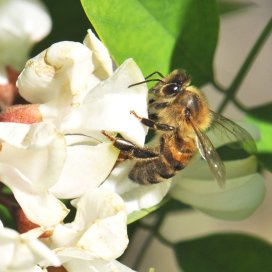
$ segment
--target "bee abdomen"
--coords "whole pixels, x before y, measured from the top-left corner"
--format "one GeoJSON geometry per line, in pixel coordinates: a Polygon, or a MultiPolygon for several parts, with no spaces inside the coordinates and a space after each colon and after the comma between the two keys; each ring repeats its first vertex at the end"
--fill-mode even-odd
{"type": "Polygon", "coordinates": [[[129,177],[134,181],[141,184],[149,184],[158,183],[170,178],[174,176],[176,172],[181,170],[187,166],[193,155],[195,151],[194,145],[191,145],[191,142],[183,141],[182,146],[178,146],[172,142],[171,144],[163,139],[161,139],[161,145],[160,156],[151,160],[144,160],[136,163],[134,167],[130,172],[129,177]]]}
{"type": "Polygon", "coordinates": [[[176,171],[167,162],[162,159],[161,155],[160,157],[150,161],[146,162],[137,162],[134,167],[131,171],[129,175],[130,178],[134,181],[140,184],[150,184],[162,182],[165,179],[172,178],[170,177],[174,176],[176,171]]]}
{"type": "Polygon", "coordinates": [[[167,154],[162,154],[157,158],[149,161],[145,161],[137,162],[134,167],[131,171],[129,175],[130,178],[136,182],[142,184],[149,184],[158,183],[170,178],[174,176],[178,170],[180,170],[184,168],[184,166],[181,162],[177,161],[172,158],[168,157],[168,159],[165,155],[167,154]]]}

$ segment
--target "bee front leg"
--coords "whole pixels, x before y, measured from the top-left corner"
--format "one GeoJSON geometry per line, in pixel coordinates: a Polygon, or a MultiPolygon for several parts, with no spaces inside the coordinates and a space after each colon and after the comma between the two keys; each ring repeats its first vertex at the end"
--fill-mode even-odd
{"type": "Polygon", "coordinates": [[[108,134],[104,131],[102,131],[102,134],[106,136],[109,140],[113,142],[113,146],[114,146],[119,149],[122,153],[130,159],[139,159],[137,160],[145,159],[151,159],[158,158],[159,156],[159,154],[151,150],[144,148],[139,147],[134,144],[131,142],[122,138],[116,137],[114,137],[108,134]]]}
{"type": "Polygon", "coordinates": [[[166,131],[174,131],[175,129],[175,127],[169,125],[156,122],[150,119],[138,116],[135,111],[131,111],[130,113],[134,115],[140,122],[146,126],[157,130],[166,131]]]}

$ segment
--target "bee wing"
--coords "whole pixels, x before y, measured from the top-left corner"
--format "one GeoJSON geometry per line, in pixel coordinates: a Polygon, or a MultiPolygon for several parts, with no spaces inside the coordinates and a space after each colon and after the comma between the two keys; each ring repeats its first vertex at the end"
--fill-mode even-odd
{"type": "Polygon", "coordinates": [[[202,156],[207,162],[212,173],[218,184],[221,188],[223,188],[225,184],[225,180],[226,172],[225,167],[220,157],[214,147],[212,143],[206,134],[202,133],[191,121],[191,123],[197,138],[197,145],[200,152],[202,156]]]}
{"type": "Polygon", "coordinates": [[[212,111],[210,111],[212,118],[213,122],[212,125],[212,129],[218,129],[222,134],[230,139],[230,141],[236,143],[236,144],[232,144],[231,146],[237,147],[237,144],[241,147],[250,154],[252,154],[256,153],[257,148],[254,140],[250,134],[247,131],[237,124],[229,119],[219,114],[212,111]]]}

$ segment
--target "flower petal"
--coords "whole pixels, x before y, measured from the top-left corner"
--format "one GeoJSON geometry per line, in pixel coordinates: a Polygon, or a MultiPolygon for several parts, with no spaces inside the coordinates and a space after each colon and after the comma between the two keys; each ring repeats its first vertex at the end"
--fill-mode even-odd
{"type": "MultiPolygon", "coordinates": [[[[78,103],[90,88],[89,78],[93,71],[94,67],[92,63],[92,52],[86,47],[80,43],[74,42],[64,41],[52,45],[47,49],[32,59],[28,61],[23,71],[20,75],[17,82],[20,94],[28,101],[34,103],[52,103],[46,106],[50,106],[58,110],[57,106],[70,106],[71,103],[78,103]]],[[[96,82],[92,82],[93,86],[100,82],[97,78],[96,82]]],[[[46,109],[43,115],[46,118],[46,109]]],[[[41,106],[41,112],[43,109],[41,106]]]]}
{"type": "Polygon", "coordinates": [[[79,263],[83,262],[87,260],[87,263],[90,259],[92,261],[96,259],[96,255],[88,250],[79,247],[73,246],[75,247],[69,246],[71,247],[60,247],[55,249],[55,251],[57,255],[63,264],[69,263],[70,261],[72,262],[79,263]]]}
{"type": "Polygon", "coordinates": [[[32,222],[42,226],[50,226],[55,225],[62,221],[68,212],[64,204],[47,191],[35,190],[31,183],[12,166],[0,163],[0,171],[1,181],[9,187],[12,191],[16,199],[22,208],[28,219],[32,222]]]}
{"type": "Polygon", "coordinates": [[[129,179],[128,175],[134,164],[130,161],[126,161],[114,168],[112,172],[105,182],[103,183],[101,187],[112,191],[116,193],[122,197],[125,201],[126,209],[128,214],[143,209],[147,209],[156,205],[161,201],[168,192],[171,186],[171,179],[157,184],[147,185],[141,185],[136,183],[129,179]]]}
{"type": "Polygon", "coordinates": [[[68,272],[75,272],[79,271],[84,272],[97,272],[95,271],[104,272],[132,272],[135,271],[126,266],[115,260],[109,261],[97,260],[89,261],[75,260],[71,260],[63,265],[68,272]]]}
{"type": "Polygon", "coordinates": [[[230,179],[228,179],[225,189],[221,189],[213,180],[198,180],[187,178],[185,178],[177,183],[171,191],[171,196],[174,198],[192,206],[208,214],[217,218],[229,220],[240,220],[245,218],[255,211],[257,207],[261,204],[264,198],[265,190],[264,181],[261,175],[257,174],[251,174],[251,175],[230,179]]]}
{"type": "Polygon", "coordinates": [[[1,258],[0,261],[1,271],[5,271],[9,271],[14,269],[17,270],[30,269],[34,267],[38,262],[45,260],[51,265],[57,266],[61,264],[54,252],[47,248],[43,243],[36,239],[36,237],[32,237],[29,235],[21,235],[12,229],[2,228],[0,231],[0,238],[1,242],[0,247],[1,258]]]}
{"type": "Polygon", "coordinates": [[[117,159],[119,153],[111,144],[107,143],[102,143],[95,146],[81,145],[75,145],[67,147],[67,156],[61,176],[57,183],[49,190],[56,196],[60,198],[72,198],[79,197],[89,189],[92,190],[97,188],[106,178],[109,174],[113,167],[117,159]]]}
{"type": "Polygon", "coordinates": [[[0,163],[9,164],[14,167],[31,182],[35,190],[43,190],[48,188],[57,182],[62,170],[66,155],[66,149],[64,137],[55,128],[55,127],[47,123],[40,123],[29,125],[30,124],[12,123],[8,123],[0,123],[0,140],[2,143],[2,148],[0,152],[0,163]]]}
{"type": "Polygon", "coordinates": [[[95,190],[89,190],[80,198],[75,201],[73,201],[73,205],[77,207],[77,213],[74,221],[73,226],[80,230],[80,229],[84,229],[92,223],[98,219],[102,219],[114,216],[120,212],[125,211],[124,203],[121,197],[114,193],[110,191],[106,190],[102,188],[99,188],[95,190]]]}
{"type": "Polygon", "coordinates": [[[0,15],[0,26],[8,32],[13,34],[17,38],[24,35],[31,39],[33,41],[39,41],[49,33],[51,29],[52,24],[48,12],[42,2],[37,0],[24,0],[18,1],[15,0],[11,1],[5,0],[1,2],[0,15]],[[17,16],[19,12],[21,16],[17,16]]]}
{"type": "Polygon", "coordinates": [[[100,40],[96,37],[94,33],[89,29],[87,34],[84,40],[84,45],[88,47],[93,53],[93,62],[95,66],[95,70],[94,72],[96,76],[102,80],[104,80],[113,74],[113,64],[108,51],[107,49],[100,40]]]}
{"type": "Polygon", "coordinates": [[[56,228],[51,239],[55,247],[65,248],[64,252],[61,248],[58,252],[63,256],[72,252],[67,248],[70,248],[78,258],[91,258],[114,259],[120,256],[125,249],[128,243],[126,224],[126,213],[123,200],[117,195],[111,192],[100,189],[90,190],[74,203],[77,209],[77,213],[75,219],[72,223],[66,225],[61,228],[56,228]],[[63,228],[67,228],[67,231],[63,231],[63,228]]]}
{"type": "Polygon", "coordinates": [[[125,138],[139,145],[143,145],[147,131],[146,127],[142,125],[136,117],[129,113],[133,110],[139,115],[143,117],[147,117],[147,88],[145,83],[134,87],[128,88],[129,85],[145,80],[140,70],[136,64],[131,58],[122,64],[115,72],[113,76],[101,83],[88,93],[81,105],[70,114],[62,125],[62,130],[66,133],[71,133],[75,132],[93,136],[105,140],[105,137],[102,137],[101,130],[104,130],[114,132],[119,132],[125,138]]]}
{"type": "Polygon", "coordinates": [[[30,125],[17,123],[0,123],[0,137],[2,148],[0,154],[0,171],[1,181],[9,187],[30,221],[37,224],[48,226],[57,224],[66,216],[67,210],[63,204],[52,195],[48,193],[48,189],[57,182],[62,170],[66,154],[66,148],[63,135],[59,134],[52,125],[44,123],[39,123],[30,125]]]}
{"type": "Polygon", "coordinates": [[[0,58],[0,66],[10,65],[14,68],[20,70],[25,62],[34,43],[40,40],[48,34],[51,29],[51,20],[42,2],[35,0],[12,0],[14,1],[6,0],[2,0],[0,7],[0,36],[1,42],[0,49],[1,53],[0,58]]]}
{"type": "Polygon", "coordinates": [[[117,258],[121,256],[128,245],[128,241],[126,229],[126,211],[122,211],[117,213],[113,216],[101,219],[97,219],[95,223],[92,224],[80,239],[77,244],[80,248],[86,249],[94,253],[97,257],[102,259],[109,260],[117,258]]]}

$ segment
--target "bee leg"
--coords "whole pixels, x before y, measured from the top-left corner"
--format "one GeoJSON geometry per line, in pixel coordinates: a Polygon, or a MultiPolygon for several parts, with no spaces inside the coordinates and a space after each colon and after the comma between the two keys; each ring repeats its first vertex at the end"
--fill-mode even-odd
{"type": "Polygon", "coordinates": [[[130,113],[134,115],[140,122],[146,126],[157,130],[166,131],[171,131],[175,130],[175,127],[160,123],[154,121],[150,119],[141,117],[137,115],[135,111],[131,111],[130,113]]]}
{"type": "Polygon", "coordinates": [[[145,148],[137,147],[136,145],[129,141],[122,138],[116,137],[114,137],[108,134],[104,131],[102,131],[102,134],[106,136],[109,140],[113,142],[113,146],[114,146],[119,149],[122,153],[130,159],[140,159],[138,160],[145,159],[151,159],[158,158],[159,156],[159,154],[151,150],[145,148]]]}
{"type": "Polygon", "coordinates": [[[165,108],[170,104],[167,102],[159,102],[158,104],[158,101],[157,103],[155,99],[150,99],[148,102],[149,108],[151,107],[157,110],[165,108]]]}

